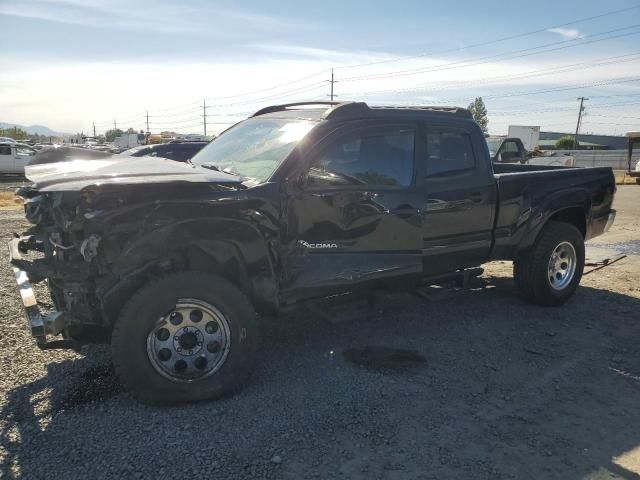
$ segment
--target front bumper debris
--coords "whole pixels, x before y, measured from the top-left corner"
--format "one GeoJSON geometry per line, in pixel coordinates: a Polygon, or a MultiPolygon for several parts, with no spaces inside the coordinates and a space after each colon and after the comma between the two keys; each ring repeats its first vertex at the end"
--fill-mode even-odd
{"type": "Polygon", "coordinates": [[[31,237],[14,238],[9,243],[9,248],[10,260],[15,276],[19,293],[24,307],[27,323],[32,335],[35,339],[38,346],[44,349],[52,348],[52,343],[59,346],[60,342],[53,342],[47,343],[47,335],[59,335],[64,329],[65,325],[64,312],[60,311],[53,311],[45,315],[42,314],[39,307],[27,273],[16,265],[14,261],[19,264],[25,262],[21,255],[21,251],[26,251],[25,242],[31,242],[31,237]]]}
{"type": "Polygon", "coordinates": [[[615,220],[616,214],[616,210],[612,209],[611,210],[608,215],[607,221],[605,225],[604,229],[602,233],[605,233],[609,231],[615,220]]]}

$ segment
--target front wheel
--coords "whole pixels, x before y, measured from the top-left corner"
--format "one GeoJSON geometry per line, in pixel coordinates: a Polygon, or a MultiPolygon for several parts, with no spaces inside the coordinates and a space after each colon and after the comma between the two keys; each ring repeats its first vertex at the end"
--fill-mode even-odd
{"type": "Polygon", "coordinates": [[[585,257],[584,240],[580,231],[574,226],[566,223],[551,221],[544,228],[532,249],[526,253],[520,255],[514,262],[514,276],[516,284],[526,298],[533,303],[545,306],[555,306],[563,304],[575,291],[581,279],[583,273],[585,257]]]}
{"type": "Polygon", "coordinates": [[[168,275],[152,281],[131,298],[124,307],[114,327],[112,338],[112,349],[117,373],[134,396],[145,404],[169,404],[214,398],[233,393],[240,387],[251,371],[256,350],[258,335],[254,312],[247,297],[231,283],[219,277],[199,272],[182,272],[168,275]]]}

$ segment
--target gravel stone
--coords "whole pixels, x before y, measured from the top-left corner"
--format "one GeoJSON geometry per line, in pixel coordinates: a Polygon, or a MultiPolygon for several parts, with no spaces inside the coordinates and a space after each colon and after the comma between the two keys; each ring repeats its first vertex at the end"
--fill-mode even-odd
{"type": "MultiPolygon", "coordinates": [[[[85,346],[81,353],[38,350],[28,332],[4,245],[0,247],[0,479],[226,478],[230,479],[375,478],[545,479],[631,477],[640,471],[624,455],[638,447],[640,354],[637,344],[640,333],[640,289],[628,287],[640,284],[640,255],[635,255],[584,278],[575,296],[564,307],[549,309],[528,305],[517,296],[509,262],[491,262],[476,289],[433,303],[409,294],[380,295],[372,309],[322,303],[313,312],[302,308],[289,316],[263,322],[263,341],[255,372],[240,394],[220,400],[166,408],[147,407],[134,402],[114,376],[108,346],[85,346]],[[371,346],[411,350],[427,361],[398,368],[378,368],[375,364],[357,367],[342,356],[345,351],[371,346]]],[[[640,240],[640,187],[619,187],[616,202],[618,217],[610,233],[594,240],[603,244],[640,240]]],[[[20,210],[0,210],[0,244],[27,227],[20,210]]],[[[44,287],[36,285],[39,300],[49,302],[44,287]]]]}

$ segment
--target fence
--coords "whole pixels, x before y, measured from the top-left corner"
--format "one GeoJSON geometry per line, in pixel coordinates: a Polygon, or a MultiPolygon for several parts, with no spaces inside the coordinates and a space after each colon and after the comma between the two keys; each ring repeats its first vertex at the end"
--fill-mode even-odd
{"type": "MultiPolygon", "coordinates": [[[[560,150],[556,151],[562,154],[566,153],[572,155],[575,160],[575,165],[579,167],[610,167],[616,170],[627,170],[628,166],[628,151],[626,150],[560,150]]],[[[634,149],[631,168],[635,169],[636,162],[640,161],[640,149],[636,150],[634,149]]]]}

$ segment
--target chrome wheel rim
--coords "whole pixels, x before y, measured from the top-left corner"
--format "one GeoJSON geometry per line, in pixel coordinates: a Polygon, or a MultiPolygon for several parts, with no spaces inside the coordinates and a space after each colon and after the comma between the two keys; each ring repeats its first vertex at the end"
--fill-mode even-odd
{"type": "Polygon", "coordinates": [[[147,337],[147,352],[149,360],[156,371],[164,377],[176,382],[193,382],[212,375],[220,369],[228,356],[231,340],[230,327],[227,319],[220,311],[208,303],[193,299],[179,299],[175,307],[164,316],[159,319],[147,337]]]}
{"type": "Polygon", "coordinates": [[[551,287],[555,290],[561,290],[565,288],[570,284],[574,277],[577,263],[577,256],[574,246],[569,242],[562,242],[554,249],[549,260],[548,267],[548,280],[551,287]]]}

